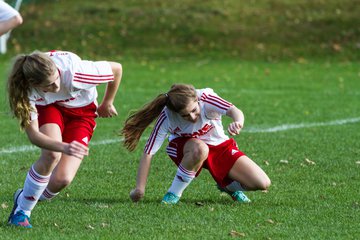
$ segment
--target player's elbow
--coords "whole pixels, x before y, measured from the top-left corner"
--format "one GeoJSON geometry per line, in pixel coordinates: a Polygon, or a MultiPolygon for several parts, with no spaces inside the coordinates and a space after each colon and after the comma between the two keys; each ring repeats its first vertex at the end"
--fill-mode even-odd
{"type": "Polygon", "coordinates": [[[14,16],[12,20],[14,27],[21,25],[23,23],[23,19],[21,15],[19,14],[15,16],[15,18],[14,16]]]}
{"type": "Polygon", "coordinates": [[[17,15],[16,19],[17,23],[17,25],[21,25],[23,23],[23,19],[21,15],[17,15]]]}
{"type": "Polygon", "coordinates": [[[115,76],[120,76],[121,78],[122,72],[122,65],[120,63],[114,62],[110,62],[112,70],[115,76]]]}

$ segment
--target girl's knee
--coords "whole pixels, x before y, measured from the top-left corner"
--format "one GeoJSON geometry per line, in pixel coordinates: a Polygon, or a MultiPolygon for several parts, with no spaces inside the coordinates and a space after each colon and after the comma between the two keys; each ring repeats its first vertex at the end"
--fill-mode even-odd
{"type": "Polygon", "coordinates": [[[190,149],[188,149],[188,153],[192,156],[193,159],[203,161],[207,159],[209,152],[209,147],[203,141],[199,140],[194,140],[196,141],[192,141],[190,149]]]}
{"type": "Polygon", "coordinates": [[[268,188],[269,188],[271,184],[271,180],[267,177],[266,177],[262,179],[261,179],[258,188],[259,186],[259,190],[268,190],[268,188]]]}
{"type": "Polygon", "coordinates": [[[61,157],[61,153],[43,150],[41,155],[37,163],[37,170],[41,173],[45,175],[48,175],[55,167],[58,163],[61,157]]]}
{"type": "Polygon", "coordinates": [[[73,179],[73,177],[69,176],[61,176],[63,177],[58,177],[55,179],[55,183],[58,188],[61,189],[62,189],[70,185],[73,179]]]}
{"type": "Polygon", "coordinates": [[[52,163],[56,163],[60,160],[61,154],[62,153],[50,151],[43,151],[42,154],[42,158],[46,159],[47,162],[52,163]]]}

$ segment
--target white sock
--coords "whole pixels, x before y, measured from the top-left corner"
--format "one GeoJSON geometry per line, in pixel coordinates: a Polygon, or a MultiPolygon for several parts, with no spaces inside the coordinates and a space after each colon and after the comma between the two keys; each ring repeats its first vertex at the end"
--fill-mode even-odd
{"type": "Polygon", "coordinates": [[[50,200],[57,196],[59,193],[60,192],[55,193],[51,192],[48,188],[46,188],[40,197],[39,200],[50,200]]]}
{"type": "Polygon", "coordinates": [[[182,193],[195,177],[196,173],[197,172],[187,170],[180,164],[177,171],[176,175],[173,181],[171,186],[168,191],[180,197],[181,197],[182,193]]]}
{"type": "Polygon", "coordinates": [[[239,182],[235,181],[233,181],[233,182],[226,186],[226,188],[227,190],[232,192],[241,191],[246,191],[239,182]]]}
{"type": "Polygon", "coordinates": [[[18,198],[18,205],[16,211],[15,209],[15,213],[22,209],[26,215],[30,216],[31,212],[31,211],[35,206],[39,198],[46,187],[49,181],[50,175],[48,176],[43,176],[37,173],[32,166],[27,174],[23,189],[23,191],[18,198]]]}

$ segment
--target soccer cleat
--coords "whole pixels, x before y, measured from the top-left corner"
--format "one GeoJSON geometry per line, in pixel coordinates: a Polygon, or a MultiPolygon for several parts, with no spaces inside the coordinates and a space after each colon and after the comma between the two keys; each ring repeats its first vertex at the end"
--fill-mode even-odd
{"type": "Polygon", "coordinates": [[[241,191],[240,190],[233,192],[230,191],[225,188],[223,188],[218,185],[217,184],[218,189],[222,192],[224,192],[228,194],[234,201],[242,203],[248,203],[252,201],[241,191]]]}
{"type": "Polygon", "coordinates": [[[170,192],[167,192],[163,198],[161,202],[162,204],[171,205],[177,204],[180,198],[181,197],[179,197],[174,194],[170,192]]]}
{"type": "Polygon", "coordinates": [[[13,198],[14,204],[12,210],[8,219],[8,223],[10,223],[10,221],[13,216],[16,209],[18,205],[17,203],[18,199],[18,198],[22,192],[23,190],[24,189],[19,189],[14,193],[13,198]]]}
{"type": "Polygon", "coordinates": [[[16,213],[16,214],[11,215],[8,223],[9,224],[13,226],[17,226],[27,228],[32,228],[32,225],[30,223],[30,218],[24,213],[25,212],[21,210],[17,212],[16,213]]]}
{"type": "Polygon", "coordinates": [[[240,190],[233,192],[231,195],[232,199],[237,202],[245,203],[249,203],[252,201],[241,191],[240,190]]]}
{"type": "Polygon", "coordinates": [[[14,205],[10,215],[8,219],[8,224],[14,226],[18,226],[26,228],[32,228],[32,226],[30,223],[30,218],[21,210],[15,213],[15,211],[18,205],[17,202],[19,197],[23,190],[22,189],[18,189],[14,194],[14,205]]]}

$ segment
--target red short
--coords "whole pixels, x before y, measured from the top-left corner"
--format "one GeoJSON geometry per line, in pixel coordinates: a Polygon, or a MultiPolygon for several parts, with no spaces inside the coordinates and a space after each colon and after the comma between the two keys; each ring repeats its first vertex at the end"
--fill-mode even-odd
{"type": "MultiPolygon", "coordinates": [[[[236,143],[234,139],[230,139],[216,146],[208,145],[209,149],[209,153],[207,159],[197,173],[198,176],[202,168],[207,168],[214,179],[220,186],[225,187],[233,181],[227,176],[230,170],[233,166],[238,158],[246,154],[239,150],[236,143]]],[[[185,143],[191,138],[177,138],[170,142],[166,149],[166,152],[176,165],[179,165],[182,160],[183,156],[183,150],[185,143]]]]}
{"type": "Polygon", "coordinates": [[[84,107],[76,108],[67,108],[54,104],[43,106],[37,105],[39,127],[45,124],[50,123],[55,123],[60,127],[62,134],[63,141],[69,143],[75,140],[87,146],[93,134],[96,124],[95,120],[97,106],[93,103],[84,107]]]}

